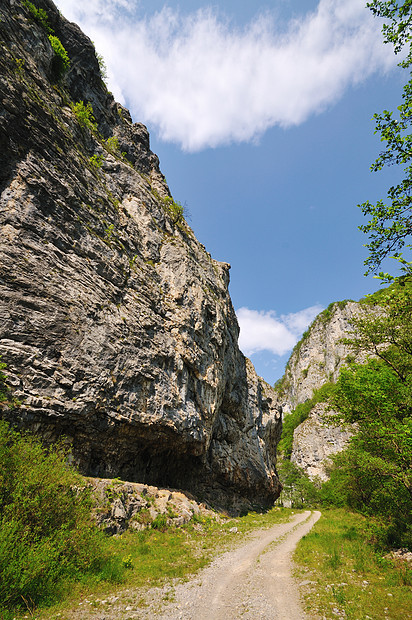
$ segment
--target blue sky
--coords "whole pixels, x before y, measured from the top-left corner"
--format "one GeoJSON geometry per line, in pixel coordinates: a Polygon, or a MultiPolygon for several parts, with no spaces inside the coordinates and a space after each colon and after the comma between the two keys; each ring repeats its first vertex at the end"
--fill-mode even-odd
{"type": "Polygon", "coordinates": [[[382,43],[380,20],[374,19],[362,0],[276,0],[268,1],[230,0],[210,3],[202,0],[161,1],[91,0],[57,0],[57,4],[65,16],[78,23],[94,42],[108,65],[109,87],[117,98],[130,109],[134,120],[145,123],[151,134],[151,149],[159,155],[161,167],[175,199],[187,204],[192,229],[214,258],[232,264],[230,291],[241,327],[240,348],[252,359],[259,374],[271,383],[281,376],[292,347],[314,315],[333,301],[358,298],[380,287],[376,279],[363,277],[366,239],[357,228],[364,220],[357,203],[383,198],[396,173],[395,168],[373,174],[369,168],[381,148],[372,119],[374,112],[395,108],[400,103],[403,75],[389,46],[382,43]]]}

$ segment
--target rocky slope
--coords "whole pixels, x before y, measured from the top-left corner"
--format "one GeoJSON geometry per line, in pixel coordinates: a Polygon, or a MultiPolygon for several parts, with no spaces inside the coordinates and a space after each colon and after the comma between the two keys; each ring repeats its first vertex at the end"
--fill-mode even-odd
{"type": "Polygon", "coordinates": [[[222,516],[203,505],[198,503],[187,493],[130,482],[123,482],[117,479],[90,478],[84,482],[90,486],[95,504],[93,515],[96,522],[102,530],[111,535],[120,534],[129,529],[139,531],[148,528],[156,527],[160,529],[166,525],[178,527],[198,517],[219,520],[222,516]]]}
{"type": "Polygon", "coordinates": [[[75,24],[67,23],[50,0],[37,0],[35,6],[22,0],[3,0],[0,6],[0,236],[0,354],[8,366],[8,379],[22,405],[18,410],[3,408],[2,416],[41,435],[48,442],[63,437],[72,447],[73,458],[85,474],[188,489],[216,504],[235,511],[250,506],[271,504],[280,492],[275,467],[275,454],[281,423],[274,392],[261,380],[238,349],[238,325],[228,292],[230,265],[213,260],[184,221],[178,204],[172,200],[156,156],[150,151],[148,131],[141,123],[133,123],[128,111],[115,102],[103,83],[92,43],[75,24]],[[49,39],[50,27],[67,52],[71,64],[66,72],[49,39]]]}

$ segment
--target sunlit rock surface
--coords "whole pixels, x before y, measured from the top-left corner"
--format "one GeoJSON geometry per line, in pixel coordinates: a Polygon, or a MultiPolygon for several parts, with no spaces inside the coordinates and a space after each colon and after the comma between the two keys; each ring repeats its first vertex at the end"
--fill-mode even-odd
{"type": "Polygon", "coordinates": [[[0,6],[1,75],[0,80],[0,354],[8,366],[9,383],[23,404],[17,411],[3,410],[1,415],[51,441],[61,438],[71,445],[74,460],[84,473],[188,490],[234,512],[253,506],[271,505],[280,492],[274,463],[281,422],[273,391],[261,381],[238,348],[238,326],[228,291],[230,265],[214,261],[176,210],[156,156],[150,151],[148,130],[140,123],[133,124],[129,112],[116,103],[102,81],[92,42],[76,26],[64,20],[50,0],[38,0],[35,5],[47,11],[49,23],[70,57],[70,70],[58,81],[56,74],[56,60],[46,31],[20,0],[3,0],[0,6]],[[82,123],[73,106],[81,101],[92,106],[96,127],[91,116],[82,123]]]}

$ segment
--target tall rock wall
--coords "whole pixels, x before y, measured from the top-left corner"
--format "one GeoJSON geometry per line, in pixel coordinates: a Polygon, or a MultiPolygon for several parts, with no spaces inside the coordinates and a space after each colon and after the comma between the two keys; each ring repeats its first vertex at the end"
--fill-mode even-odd
{"type": "Polygon", "coordinates": [[[336,454],[344,450],[353,434],[350,428],[333,425],[327,420],[331,418],[332,412],[328,410],[326,403],[317,403],[312,409],[308,418],[295,429],[294,433],[291,457],[291,461],[301,469],[312,479],[317,478],[323,481],[329,479],[328,469],[331,464],[331,457],[336,454]]]}
{"type": "Polygon", "coordinates": [[[72,446],[73,458],[83,472],[96,476],[117,476],[131,481],[186,489],[229,509],[271,504],[280,492],[274,463],[281,422],[273,390],[261,381],[238,347],[238,326],[228,291],[230,265],[213,260],[182,218],[159,168],[158,158],[150,151],[148,131],[141,123],[133,123],[128,111],[115,102],[103,83],[92,43],[75,24],[67,23],[50,0],[37,0],[36,5],[47,12],[49,23],[70,57],[70,70],[58,80],[57,62],[45,28],[21,0],[3,0],[0,6],[0,195],[0,354],[8,366],[8,380],[22,404],[18,410],[2,409],[2,416],[41,435],[48,442],[62,437],[72,446]],[[90,103],[97,125],[84,111],[90,103]]]}
{"type": "MultiPolygon", "coordinates": [[[[289,360],[283,377],[278,388],[278,404],[285,416],[295,409],[298,405],[310,399],[316,390],[328,382],[335,382],[343,365],[350,359],[355,360],[352,348],[343,343],[342,339],[350,337],[352,332],[351,321],[360,315],[362,308],[361,304],[351,301],[345,301],[332,304],[316,318],[300,342],[295,348],[289,360]]],[[[326,419],[332,415],[324,403],[317,403],[311,411],[307,419],[294,430],[291,460],[312,478],[328,479],[327,469],[330,464],[330,457],[344,449],[352,435],[351,429],[334,426],[326,419]]],[[[358,354],[356,361],[361,362],[364,358],[358,354]]]]}

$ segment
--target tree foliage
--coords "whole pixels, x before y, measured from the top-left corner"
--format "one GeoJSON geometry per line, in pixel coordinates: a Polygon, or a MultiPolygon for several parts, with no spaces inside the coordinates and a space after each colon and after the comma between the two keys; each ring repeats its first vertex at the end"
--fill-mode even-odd
{"type": "Polygon", "coordinates": [[[363,353],[368,355],[372,354],[380,359],[392,369],[402,382],[408,381],[412,352],[412,274],[407,274],[395,280],[390,286],[366,297],[362,306],[368,311],[357,318],[352,319],[352,326],[354,330],[353,336],[344,340],[346,344],[350,345],[356,354],[363,353]]]}
{"type": "MultiPolygon", "coordinates": [[[[409,79],[403,89],[402,102],[396,113],[386,110],[379,114],[375,114],[375,133],[379,134],[381,141],[385,143],[385,147],[370,169],[377,172],[387,165],[404,166],[402,180],[388,189],[386,201],[380,199],[375,205],[367,201],[359,206],[369,221],[359,228],[369,236],[369,242],[366,246],[370,253],[365,263],[369,271],[376,272],[384,259],[390,255],[401,256],[400,249],[412,247],[407,243],[412,231],[411,203],[412,177],[412,136],[410,130],[412,119],[412,79],[409,79]]],[[[405,56],[400,65],[407,70],[412,63],[412,54],[410,46],[412,35],[412,1],[406,0],[401,4],[394,0],[381,1],[375,0],[367,4],[375,16],[386,19],[383,28],[384,42],[393,44],[395,54],[403,52],[405,56]]]]}
{"type": "Polygon", "coordinates": [[[310,506],[315,506],[319,504],[320,485],[319,481],[311,481],[305,472],[287,458],[283,458],[278,462],[277,471],[283,488],[280,501],[284,505],[289,505],[294,508],[300,508],[310,506]]]}

